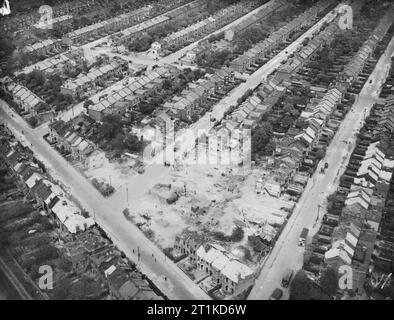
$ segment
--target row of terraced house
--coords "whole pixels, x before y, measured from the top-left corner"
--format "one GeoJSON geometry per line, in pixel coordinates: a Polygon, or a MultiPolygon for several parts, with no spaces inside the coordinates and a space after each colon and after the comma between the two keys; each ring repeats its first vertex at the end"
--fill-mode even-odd
{"type": "MultiPolygon", "coordinates": [[[[24,14],[7,16],[3,18],[0,24],[0,29],[2,32],[11,31],[18,29],[28,29],[30,28],[39,22],[41,16],[38,9],[30,13],[26,13],[24,14]]],[[[53,14],[55,19],[61,16],[65,16],[73,14],[77,14],[81,11],[86,9],[93,8],[100,0],[74,0],[74,1],[56,5],[52,6],[53,14]]],[[[11,11],[12,9],[12,3],[11,5],[11,11]]]]}
{"type": "Polygon", "coordinates": [[[376,126],[376,120],[381,121],[387,112],[393,113],[392,107],[387,104],[379,107],[375,106],[360,135],[347,168],[338,189],[339,194],[344,196],[344,204],[338,218],[327,215],[317,237],[319,239],[323,233],[330,236],[330,249],[324,253],[324,261],[327,265],[336,270],[345,265],[351,267],[353,282],[348,284],[348,288],[360,293],[363,292],[365,283],[370,270],[370,265],[374,259],[380,260],[380,249],[377,240],[380,229],[385,204],[394,170],[394,162],[393,151],[390,155],[383,152],[379,141],[374,141],[381,133],[392,135],[392,129],[388,130],[376,126]]]}
{"type": "Polygon", "coordinates": [[[134,39],[143,32],[153,31],[158,28],[163,28],[167,25],[176,21],[181,18],[186,14],[196,11],[196,12],[206,5],[206,2],[202,0],[197,0],[184,4],[185,1],[176,1],[168,8],[176,8],[134,26],[128,28],[114,35],[118,43],[126,43],[134,39]]]}
{"type": "Polygon", "coordinates": [[[234,72],[230,69],[225,67],[212,74],[206,75],[204,78],[200,79],[194,83],[190,83],[187,88],[182,91],[180,95],[172,97],[172,100],[167,102],[163,105],[164,111],[172,117],[185,122],[191,122],[193,118],[201,115],[206,111],[205,104],[215,93],[220,93],[226,85],[234,83],[235,79],[234,72]]]}
{"type": "Polygon", "coordinates": [[[95,67],[89,70],[89,72],[85,74],[79,74],[77,78],[73,79],[69,79],[63,83],[60,89],[61,93],[70,95],[75,98],[76,97],[80,98],[87,94],[87,91],[93,88],[102,83],[111,77],[116,77],[123,78],[128,71],[128,62],[120,58],[116,57],[116,58],[109,62],[109,63],[99,67],[95,67]]]}
{"type": "Polygon", "coordinates": [[[57,185],[48,180],[40,166],[33,162],[29,156],[17,149],[4,142],[1,146],[4,159],[14,171],[17,176],[23,183],[23,187],[30,195],[34,197],[39,205],[50,214],[53,214],[57,219],[59,228],[64,229],[69,233],[74,234],[85,230],[95,225],[95,221],[91,218],[83,215],[81,210],[74,202],[70,200],[66,193],[57,185]]]}
{"type": "Polygon", "coordinates": [[[225,295],[236,296],[246,291],[253,283],[255,274],[253,270],[220,245],[207,242],[206,237],[199,233],[194,231],[186,230],[176,237],[174,248],[176,252],[186,256],[195,264],[196,268],[209,277],[199,284],[203,290],[209,292],[219,290],[225,295]]]}
{"type": "Polygon", "coordinates": [[[161,88],[165,79],[172,79],[176,74],[180,72],[176,67],[168,66],[159,67],[145,73],[146,74],[129,81],[125,81],[120,89],[112,93],[97,103],[88,107],[88,114],[97,121],[102,121],[103,117],[108,114],[116,113],[120,114],[129,111],[141,101],[146,98],[155,95],[161,88]]]}
{"type": "Polygon", "coordinates": [[[284,42],[292,33],[298,30],[310,25],[320,12],[323,12],[332,5],[334,1],[319,1],[319,2],[278,30],[274,32],[266,39],[258,43],[243,54],[230,62],[230,67],[237,72],[244,73],[248,68],[259,60],[263,60],[270,53],[280,44],[284,42]]]}
{"type": "Polygon", "coordinates": [[[94,120],[82,113],[68,122],[64,122],[63,120],[55,120],[49,124],[49,134],[47,138],[48,142],[55,146],[59,151],[68,156],[73,160],[81,162],[85,161],[88,156],[97,148],[89,139],[89,138],[93,133],[94,120]]]}
{"type": "Polygon", "coordinates": [[[232,5],[221,10],[211,16],[185,28],[169,35],[161,40],[160,39],[161,49],[170,48],[173,46],[177,46],[184,45],[193,41],[194,41],[204,35],[212,32],[231,22],[233,20],[245,14],[254,9],[259,5],[258,1],[250,0],[252,1],[246,1],[232,5]]]}

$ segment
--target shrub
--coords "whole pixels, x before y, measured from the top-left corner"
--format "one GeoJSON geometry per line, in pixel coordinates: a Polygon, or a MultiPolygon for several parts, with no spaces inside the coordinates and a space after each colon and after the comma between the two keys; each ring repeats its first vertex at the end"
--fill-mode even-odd
{"type": "Polygon", "coordinates": [[[38,120],[36,116],[33,116],[29,118],[28,117],[27,121],[30,126],[34,128],[35,127],[37,126],[38,122],[38,120]]]}
{"type": "Polygon", "coordinates": [[[238,242],[242,240],[244,236],[244,232],[242,228],[238,226],[234,229],[233,230],[231,236],[229,237],[229,241],[238,242]]]}
{"type": "Polygon", "coordinates": [[[259,236],[258,236],[250,235],[252,236],[248,236],[248,243],[255,253],[259,253],[263,251],[265,248],[266,247],[259,236]]]}
{"type": "Polygon", "coordinates": [[[146,229],[144,230],[143,231],[144,234],[148,239],[153,240],[155,236],[155,235],[154,231],[150,229],[146,229]]]}
{"type": "Polygon", "coordinates": [[[320,285],[325,292],[329,295],[332,296],[337,292],[338,286],[338,280],[339,280],[337,271],[335,269],[331,268],[327,268],[323,273],[320,279],[320,285]]]}
{"type": "Polygon", "coordinates": [[[227,241],[238,242],[242,240],[244,236],[244,232],[242,228],[238,226],[235,228],[234,228],[231,234],[232,235],[226,236],[223,232],[217,231],[211,232],[211,236],[217,240],[222,241],[227,241]]]}

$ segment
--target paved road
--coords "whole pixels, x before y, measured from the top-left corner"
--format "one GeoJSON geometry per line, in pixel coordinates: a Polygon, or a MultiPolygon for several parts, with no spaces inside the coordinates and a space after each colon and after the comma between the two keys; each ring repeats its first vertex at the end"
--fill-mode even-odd
{"type": "Polygon", "coordinates": [[[21,299],[14,287],[13,287],[9,281],[9,280],[1,270],[0,271],[0,301],[5,300],[19,300],[21,299]]]}
{"type": "MultiPolygon", "coordinates": [[[[10,266],[5,262],[1,256],[0,256],[0,281],[6,283],[7,279],[8,279],[9,284],[5,286],[4,297],[5,300],[5,294],[6,290],[8,290],[7,294],[12,294],[12,289],[14,289],[14,295],[15,293],[23,300],[32,300],[32,298],[25,288],[10,268],[10,266]],[[3,276],[5,278],[1,279],[3,276]]],[[[1,297],[0,295],[0,299],[1,301],[1,297]]]]}
{"type": "MultiPolygon", "coordinates": [[[[358,98],[338,130],[327,151],[326,157],[321,161],[320,165],[326,162],[330,163],[325,175],[319,173],[320,166],[309,182],[288,223],[263,268],[248,299],[255,300],[267,300],[275,288],[280,287],[281,279],[287,267],[296,270],[302,269],[304,249],[297,244],[302,228],[306,227],[310,229],[310,235],[318,230],[325,209],[324,206],[326,197],[337,189],[339,178],[345,169],[355,144],[355,134],[361,127],[365,117],[369,112],[373,104],[377,101],[381,86],[387,76],[390,65],[390,58],[394,52],[394,37],[384,54],[378,62],[373,72],[360,93],[358,98]],[[318,205],[322,206],[318,217],[318,205]],[[346,144],[349,140],[350,145],[346,144]]],[[[285,289],[284,299],[288,298],[288,293],[285,289]]]]}

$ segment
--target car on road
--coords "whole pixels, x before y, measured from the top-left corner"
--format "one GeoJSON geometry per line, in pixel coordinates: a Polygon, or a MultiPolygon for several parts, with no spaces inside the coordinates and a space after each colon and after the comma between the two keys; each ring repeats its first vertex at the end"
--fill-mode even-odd
{"type": "Polygon", "coordinates": [[[307,228],[303,228],[303,229],[301,233],[299,238],[298,245],[304,247],[306,242],[309,231],[309,229],[307,228]]]}
{"type": "Polygon", "coordinates": [[[270,300],[280,300],[283,295],[283,291],[281,289],[277,288],[276,288],[271,295],[269,299],[270,300]]]}
{"type": "Polygon", "coordinates": [[[282,278],[282,283],[281,281],[282,287],[287,288],[289,285],[293,275],[294,271],[292,269],[288,268],[285,272],[282,278]]]}

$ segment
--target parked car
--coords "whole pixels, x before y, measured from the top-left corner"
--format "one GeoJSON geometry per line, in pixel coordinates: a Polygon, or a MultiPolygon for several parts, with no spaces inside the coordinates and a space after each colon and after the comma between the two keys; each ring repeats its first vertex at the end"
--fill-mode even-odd
{"type": "Polygon", "coordinates": [[[283,291],[281,290],[282,289],[276,288],[271,295],[269,300],[280,300],[283,294],[283,291]]]}
{"type": "Polygon", "coordinates": [[[310,229],[304,228],[303,229],[299,238],[298,245],[304,247],[306,242],[309,230],[310,229]]]}
{"type": "Polygon", "coordinates": [[[287,269],[284,274],[282,278],[282,285],[284,288],[288,287],[292,278],[293,274],[293,270],[291,269],[287,269]]]}

